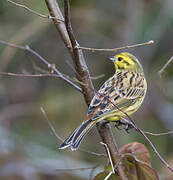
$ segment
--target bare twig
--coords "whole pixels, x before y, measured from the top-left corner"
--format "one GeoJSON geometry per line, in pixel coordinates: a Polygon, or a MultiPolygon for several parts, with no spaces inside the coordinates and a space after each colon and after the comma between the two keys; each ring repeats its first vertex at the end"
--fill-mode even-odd
{"type": "Polygon", "coordinates": [[[89,176],[89,180],[90,180],[94,179],[92,177],[96,168],[100,165],[98,164],[96,165],[92,168],[89,176]]]}
{"type": "Polygon", "coordinates": [[[94,95],[94,89],[93,85],[91,81],[90,75],[85,61],[83,54],[81,50],[75,48],[77,45],[78,47],[78,42],[77,42],[75,37],[71,26],[70,15],[70,7],[69,0],[64,0],[64,4],[65,20],[65,24],[70,40],[72,47],[73,54],[72,57],[75,68],[76,72],[77,70],[76,76],[79,81],[85,84],[83,86],[81,83],[81,86],[86,103],[89,105],[94,95]]]}
{"type": "Polygon", "coordinates": [[[55,19],[60,22],[62,22],[64,21],[55,17],[53,17],[49,15],[45,15],[41,14],[34,10],[26,6],[27,5],[20,4],[10,0],[7,0],[8,2],[16,6],[24,9],[31,13],[36,15],[42,18],[51,19],[55,19]]]}
{"type": "Polygon", "coordinates": [[[147,45],[153,44],[154,42],[155,41],[151,40],[146,42],[133,45],[129,45],[117,48],[109,49],[94,48],[85,47],[77,46],[75,48],[84,50],[93,51],[91,52],[98,51],[113,52],[120,50],[131,48],[138,47],[142,46],[147,45]]]}
{"type": "MultiPolygon", "coordinates": [[[[62,142],[63,142],[63,139],[57,134],[55,129],[52,124],[48,118],[46,113],[44,109],[42,108],[44,107],[40,107],[40,109],[44,117],[48,124],[51,129],[52,133],[54,134],[56,138],[62,142]]],[[[78,149],[79,152],[84,152],[92,155],[106,157],[108,156],[106,154],[102,154],[94,152],[89,151],[82,149],[78,149]]]]}
{"type": "Polygon", "coordinates": [[[78,171],[91,170],[91,172],[89,176],[89,179],[91,180],[92,179],[92,175],[94,171],[99,165],[98,164],[92,167],[80,168],[70,168],[66,169],[68,168],[61,169],[63,168],[59,169],[55,169],[58,171],[66,171],[64,172],[69,171],[78,171]]]}
{"type": "Polygon", "coordinates": [[[150,140],[143,131],[139,128],[137,126],[130,116],[125,112],[123,111],[108,98],[102,94],[101,94],[97,92],[95,92],[101,95],[105,98],[111,103],[120,111],[128,118],[128,119],[129,120],[123,119],[127,121],[125,122],[131,126],[136,129],[136,131],[140,133],[147,141],[153,150],[153,151],[161,161],[167,168],[173,172],[173,167],[170,166],[163,158],[158,152],[157,150],[150,140]]]}
{"type": "Polygon", "coordinates": [[[102,74],[95,76],[91,76],[91,79],[95,80],[103,78],[105,75],[106,74],[102,74]]]}
{"type": "MultiPolygon", "coordinates": [[[[66,169],[68,168],[62,169],[63,168],[59,169],[56,169],[56,171],[77,171],[90,170],[94,168],[92,167],[88,167],[86,168],[70,168],[66,169]]],[[[95,166],[94,167],[95,169],[95,166]]]]}
{"type": "MultiPolygon", "coordinates": [[[[29,39],[32,39],[37,33],[39,34],[41,30],[42,32],[46,30],[46,29],[50,24],[50,23],[42,21],[41,22],[39,17],[35,17],[37,18],[32,19],[28,22],[25,23],[23,27],[18,29],[10,38],[8,36],[8,42],[15,42],[15,44],[17,44],[21,45],[29,39]]],[[[11,48],[7,46],[3,48],[1,52],[0,70],[1,71],[3,71],[8,65],[12,59],[15,55],[18,49],[14,48],[11,48]]]]}
{"type": "Polygon", "coordinates": [[[161,136],[166,135],[173,134],[173,131],[171,131],[160,133],[155,133],[144,131],[143,130],[144,133],[149,135],[156,136],[161,136]]]}
{"type": "MultiPolygon", "coordinates": [[[[103,142],[106,144],[109,149],[109,150],[111,157],[112,160],[114,165],[116,164],[117,166],[117,163],[121,157],[120,153],[119,152],[118,147],[115,140],[111,129],[109,124],[102,122],[104,123],[97,124],[97,128],[100,124],[99,131],[99,132],[103,142]]],[[[121,163],[118,163],[117,170],[117,172],[121,179],[126,180],[128,180],[124,171],[124,169],[121,163]]]]}
{"type": "Polygon", "coordinates": [[[109,159],[112,169],[112,172],[115,174],[114,166],[113,163],[110,152],[108,147],[105,143],[101,142],[100,143],[105,146],[109,159]]]}
{"type": "Polygon", "coordinates": [[[53,126],[49,120],[45,111],[42,106],[41,108],[40,106],[40,109],[44,117],[47,122],[53,133],[56,137],[58,139],[62,142],[63,140],[56,132],[55,128],[53,126]]]}
{"type": "Polygon", "coordinates": [[[110,171],[108,175],[104,178],[104,180],[108,180],[109,178],[113,173],[113,171],[110,171]]]}
{"type": "Polygon", "coordinates": [[[173,60],[173,55],[166,63],[159,71],[158,73],[161,77],[161,75],[163,72],[167,67],[173,60]]]}
{"type": "Polygon", "coordinates": [[[99,156],[106,157],[107,158],[108,157],[107,154],[102,154],[90,151],[85,150],[80,148],[81,149],[78,149],[79,152],[83,152],[94,155],[99,156]]]}
{"type": "Polygon", "coordinates": [[[31,74],[17,73],[2,72],[0,72],[0,75],[12,76],[21,77],[60,77],[58,75],[54,74],[31,74]]]}
{"type": "Polygon", "coordinates": [[[64,80],[66,82],[71,85],[79,91],[81,92],[81,88],[79,87],[71,81],[64,76],[63,75],[63,74],[58,71],[56,67],[51,64],[44,58],[39,54],[28,46],[29,45],[22,46],[6,42],[2,40],[0,40],[0,44],[1,44],[15,48],[16,48],[27,51],[34,55],[38,58],[45,64],[47,65],[47,67],[54,71],[59,77],[60,78],[64,80]]]}
{"type": "Polygon", "coordinates": [[[135,125],[134,127],[147,141],[153,150],[153,151],[161,161],[167,168],[173,172],[173,167],[170,166],[163,158],[158,152],[157,150],[150,140],[142,130],[135,125]]]}
{"type": "MultiPolygon", "coordinates": [[[[121,161],[124,156],[125,155],[121,155],[121,156],[117,163],[113,166],[111,164],[112,168],[112,172],[111,170],[107,176],[106,176],[104,180],[108,180],[111,175],[114,174],[115,174],[115,173],[114,169],[118,167],[120,165],[118,164],[122,162],[121,161]]],[[[124,180],[123,178],[122,180],[124,180]]],[[[126,178],[126,177],[125,176],[125,178],[126,178]]],[[[127,178],[127,180],[128,180],[128,179],[127,178]]]]}
{"type": "MultiPolygon", "coordinates": [[[[53,77],[60,78],[60,76],[56,74],[51,73],[47,73],[47,70],[46,73],[36,74],[30,74],[18,73],[4,72],[0,72],[0,75],[4,76],[8,76],[23,77],[32,77],[30,78],[35,77],[53,77]]],[[[77,79],[69,77],[69,76],[63,73],[61,73],[62,75],[71,81],[79,83],[82,83],[77,80],[77,79]]]]}

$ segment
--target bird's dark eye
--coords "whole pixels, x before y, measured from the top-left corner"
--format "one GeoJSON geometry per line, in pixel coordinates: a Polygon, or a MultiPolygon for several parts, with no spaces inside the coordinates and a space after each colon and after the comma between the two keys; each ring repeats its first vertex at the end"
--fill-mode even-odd
{"type": "Polygon", "coordinates": [[[124,59],[122,57],[118,57],[118,61],[122,61],[124,59]]]}

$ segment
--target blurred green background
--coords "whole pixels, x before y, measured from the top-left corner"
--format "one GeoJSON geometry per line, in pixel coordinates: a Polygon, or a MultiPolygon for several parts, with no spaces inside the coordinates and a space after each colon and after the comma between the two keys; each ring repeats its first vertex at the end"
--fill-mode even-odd
{"type": "MultiPolygon", "coordinates": [[[[64,180],[69,179],[88,179],[92,177],[106,165],[107,161],[104,157],[96,156],[82,152],[72,152],[68,149],[59,151],[58,147],[61,142],[54,136],[40,110],[42,106],[46,112],[49,119],[59,135],[63,138],[67,137],[72,130],[77,127],[85,117],[87,111],[87,107],[81,94],[60,79],[48,77],[40,78],[14,77],[0,76],[0,180],[51,180],[60,179],[64,180]],[[56,169],[93,167],[99,165],[93,173],[89,170],[77,171],[61,171],[56,169]]],[[[142,108],[136,113],[133,116],[139,127],[147,131],[155,133],[173,131],[173,63],[159,77],[158,72],[173,54],[173,0],[111,0],[107,1],[103,0],[90,0],[86,1],[76,0],[71,0],[71,15],[73,28],[77,39],[81,46],[103,48],[113,48],[154,40],[155,44],[126,50],[137,56],[142,64],[145,72],[148,83],[148,91],[142,108]]],[[[57,68],[62,72],[74,78],[74,72],[70,65],[71,59],[64,45],[51,20],[41,18],[11,4],[4,0],[0,0],[0,39],[17,44],[22,45],[28,44],[51,63],[55,63],[57,68]]],[[[40,73],[39,68],[47,70],[49,69],[32,55],[23,51],[12,48],[6,47],[0,44],[0,72],[6,72],[34,74],[40,73]]],[[[113,74],[113,67],[108,57],[114,53],[96,52],[94,53],[86,51],[84,52],[91,75],[96,89],[98,89],[104,81],[113,74]],[[100,78],[93,78],[101,75],[105,75],[100,78]]],[[[136,141],[144,144],[148,147],[150,152],[152,165],[159,173],[160,179],[169,180],[173,179],[173,175],[168,171],[154,154],[143,137],[142,137],[133,130],[128,134],[113,128],[114,135],[119,146],[120,147],[127,143],[136,141]]],[[[173,135],[166,135],[164,136],[149,136],[157,149],[173,167],[173,135]]],[[[83,149],[100,153],[104,153],[104,149],[100,143],[100,138],[96,129],[97,128],[93,128],[86,137],[81,145],[83,149]]],[[[21,0],[16,2],[21,3],[43,14],[48,15],[48,11],[44,1],[34,0],[21,0]]],[[[63,12],[63,1],[58,0],[58,1],[63,12]]]]}

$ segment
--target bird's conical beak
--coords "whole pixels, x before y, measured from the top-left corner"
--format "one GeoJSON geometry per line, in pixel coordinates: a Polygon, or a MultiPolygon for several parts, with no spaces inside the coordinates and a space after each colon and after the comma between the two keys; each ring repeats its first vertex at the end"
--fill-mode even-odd
{"type": "Polygon", "coordinates": [[[112,61],[116,61],[115,60],[114,56],[112,56],[108,58],[112,61]]]}

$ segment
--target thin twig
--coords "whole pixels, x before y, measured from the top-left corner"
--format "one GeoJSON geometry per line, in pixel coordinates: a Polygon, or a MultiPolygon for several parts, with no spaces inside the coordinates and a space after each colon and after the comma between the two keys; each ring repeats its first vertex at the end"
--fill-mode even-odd
{"type": "Polygon", "coordinates": [[[72,55],[73,63],[75,67],[76,72],[77,70],[76,76],[79,81],[83,83],[83,86],[81,83],[80,85],[82,89],[84,97],[86,102],[88,106],[89,105],[94,95],[94,89],[90,76],[85,60],[84,56],[81,50],[79,49],[74,48],[79,45],[74,35],[73,30],[71,25],[70,14],[70,7],[69,0],[64,0],[64,5],[65,23],[66,29],[69,36],[70,41],[72,46],[72,55]]]}
{"type": "Polygon", "coordinates": [[[56,132],[56,131],[53,126],[49,120],[45,111],[42,106],[41,108],[40,106],[40,109],[44,117],[47,122],[53,133],[56,137],[58,139],[62,142],[63,140],[56,132]]]}
{"type": "Polygon", "coordinates": [[[113,173],[113,171],[110,171],[108,175],[104,178],[104,180],[108,180],[109,178],[113,173]]]}
{"type": "Polygon", "coordinates": [[[34,10],[26,6],[27,5],[20,4],[10,0],[7,0],[8,2],[16,6],[24,9],[31,13],[36,15],[42,18],[51,19],[55,19],[60,22],[64,22],[64,20],[59,19],[55,17],[53,17],[49,15],[45,15],[41,14],[34,10]]]}
{"type": "Polygon", "coordinates": [[[100,165],[98,164],[94,166],[93,169],[92,168],[89,176],[89,180],[90,180],[94,179],[92,177],[96,168],[100,165]]]}
{"type": "Polygon", "coordinates": [[[107,158],[108,157],[107,154],[102,154],[90,151],[89,151],[82,149],[78,149],[79,152],[83,152],[94,155],[99,156],[106,157],[107,158]]]}
{"type": "MultiPolygon", "coordinates": [[[[69,168],[65,169],[67,168],[64,169],[60,168],[61,169],[56,169],[56,171],[80,171],[93,169],[93,167],[89,167],[85,168],[69,168]]],[[[94,165],[94,167],[95,167],[95,166],[94,165]]]]}
{"type": "Polygon", "coordinates": [[[45,64],[46,64],[48,68],[49,68],[59,76],[59,78],[63,79],[66,82],[71,85],[79,91],[81,92],[82,91],[80,87],[75,84],[64,76],[63,75],[61,72],[59,72],[57,68],[51,64],[44,58],[39,54],[28,46],[29,45],[22,46],[6,42],[2,40],[0,40],[0,44],[1,44],[15,48],[16,48],[30,52],[32,54],[38,58],[45,64]]]}
{"type": "Polygon", "coordinates": [[[21,77],[60,77],[58,75],[54,74],[31,74],[17,73],[2,72],[0,72],[0,75],[12,76],[21,77]]]}
{"type": "Polygon", "coordinates": [[[113,162],[111,158],[110,152],[108,147],[105,143],[101,142],[100,143],[105,146],[109,159],[112,169],[112,171],[110,171],[108,175],[104,178],[104,180],[108,180],[111,175],[114,174],[115,174],[115,172],[113,162]]]}
{"type": "MultiPolygon", "coordinates": [[[[0,75],[4,76],[8,76],[23,77],[32,77],[30,78],[35,77],[53,77],[60,78],[60,76],[56,74],[50,73],[35,74],[30,74],[18,73],[4,72],[0,72],[0,75]]],[[[67,75],[63,73],[61,73],[62,75],[71,81],[79,83],[82,83],[80,82],[75,78],[72,78],[67,75]]]]}
{"type": "MultiPolygon", "coordinates": [[[[99,130],[100,136],[101,134],[102,142],[106,143],[108,147],[111,155],[111,159],[112,159],[114,165],[117,164],[117,162],[119,162],[120,157],[121,156],[116,142],[113,135],[112,131],[109,124],[104,122],[102,123],[101,124],[99,130]]],[[[117,172],[121,179],[125,180],[129,180],[128,179],[124,171],[124,168],[122,164],[120,163],[118,163],[118,164],[117,168],[117,172]]]]}
{"type": "Polygon", "coordinates": [[[130,116],[116,105],[113,101],[112,103],[112,100],[111,100],[106,96],[105,95],[98,92],[98,91],[94,92],[96,93],[103,97],[107,100],[115,107],[121,112],[129,119],[132,124],[134,124],[134,122],[130,116]]]}
{"type": "Polygon", "coordinates": [[[143,131],[144,133],[149,135],[156,136],[161,136],[166,135],[173,134],[173,131],[171,131],[160,133],[154,133],[146,131],[143,131]]]}
{"type": "Polygon", "coordinates": [[[92,81],[93,80],[97,80],[102,78],[106,75],[105,74],[101,74],[97,76],[91,76],[92,81]]]}
{"type": "MultiPolygon", "coordinates": [[[[52,124],[48,118],[46,113],[44,109],[42,108],[44,107],[40,107],[40,109],[44,117],[48,124],[51,129],[51,130],[57,139],[59,139],[62,143],[64,141],[56,132],[56,131],[52,124]]],[[[106,154],[102,154],[94,152],[89,151],[82,149],[78,149],[79,152],[84,152],[89,154],[98,156],[107,157],[107,155],[106,154]]]]}
{"type": "Polygon", "coordinates": [[[109,49],[94,48],[85,47],[77,46],[75,48],[84,50],[93,51],[91,52],[98,51],[113,52],[120,50],[131,48],[138,47],[146,45],[150,45],[154,43],[154,42],[155,41],[151,40],[146,42],[133,45],[129,45],[117,48],[109,49]]]}
{"type": "MultiPolygon", "coordinates": [[[[76,75],[80,76],[76,69],[74,68],[73,63],[72,65],[70,61],[66,61],[66,62],[72,70],[76,75]]],[[[78,80],[78,79],[74,77],[73,80],[81,85],[85,86],[87,84],[85,84],[81,81],[78,80]]]]}
{"type": "MultiPolygon", "coordinates": [[[[107,97],[100,93],[96,92],[97,93],[103,96],[104,97],[111,103],[120,111],[130,120],[128,121],[127,119],[126,123],[127,123],[132,126],[132,127],[136,129],[136,131],[140,133],[147,141],[153,150],[153,151],[161,161],[167,168],[173,172],[173,167],[170,166],[162,157],[158,152],[157,150],[150,140],[143,131],[139,128],[137,126],[130,116],[125,112],[123,111],[116,105],[107,97]]],[[[126,120],[125,118],[124,120],[126,120]]]]}
{"type": "Polygon", "coordinates": [[[170,166],[162,157],[158,152],[155,147],[150,140],[142,130],[135,125],[134,127],[141,135],[142,133],[142,135],[147,141],[153,150],[153,151],[161,161],[167,168],[173,172],[173,167],[170,166]]]}
{"type": "Polygon", "coordinates": [[[161,75],[163,72],[167,67],[173,60],[173,55],[166,63],[159,71],[158,73],[161,77],[161,75]]]}
{"type": "Polygon", "coordinates": [[[112,171],[115,175],[115,172],[113,163],[109,149],[107,145],[108,144],[106,144],[102,142],[99,143],[103,145],[104,145],[106,149],[109,159],[112,169],[112,171]]]}

